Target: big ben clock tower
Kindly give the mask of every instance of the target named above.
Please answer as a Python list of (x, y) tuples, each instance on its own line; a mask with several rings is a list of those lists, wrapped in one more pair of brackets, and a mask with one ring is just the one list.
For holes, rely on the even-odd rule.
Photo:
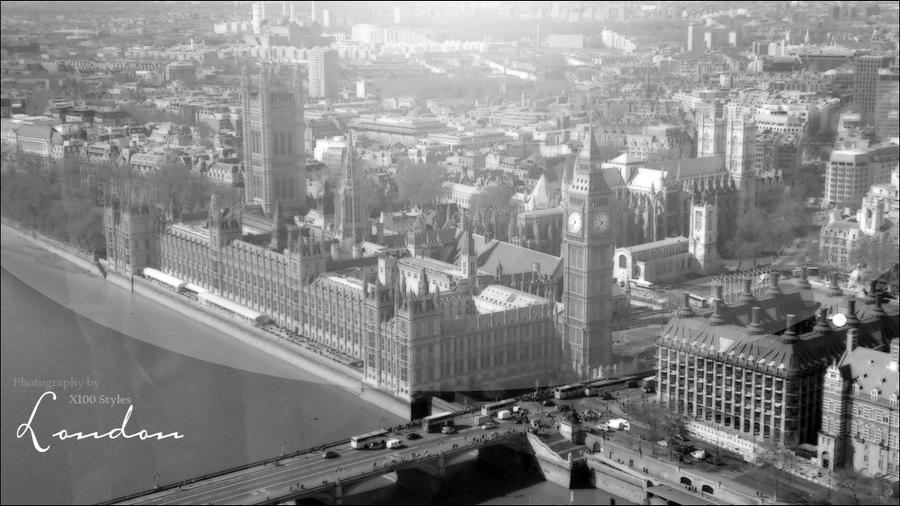
[(565, 366), (581, 380), (600, 376), (600, 366), (609, 366), (611, 362), (611, 334), (613, 246), (614, 242), (611, 215), (613, 194), (605, 181), (600, 168), (601, 160), (591, 123), (589, 138), (577, 159), (565, 203), (565, 231), (563, 235), (562, 253), (565, 267), (564, 310), (562, 325), (562, 344)]

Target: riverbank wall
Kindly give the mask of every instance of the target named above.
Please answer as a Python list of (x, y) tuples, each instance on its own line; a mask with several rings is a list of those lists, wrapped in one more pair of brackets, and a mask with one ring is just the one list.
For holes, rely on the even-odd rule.
[[(157, 286), (140, 277), (127, 277), (109, 270), (106, 274), (106, 281), (115, 286), (115, 290), (122, 289), (178, 312), (227, 336), (316, 376), (325, 382), (354, 393), (363, 401), (373, 404), (409, 421), (411, 414), (410, 405), (384, 392), (363, 386), (361, 371), (337, 363), (257, 327), (240, 322), (190, 300), (176, 293)], [(35, 246), (64, 259), (92, 275), (102, 276), (101, 267), (95, 264), (91, 255), (6, 219), (2, 219), (3, 232), (12, 234)]]

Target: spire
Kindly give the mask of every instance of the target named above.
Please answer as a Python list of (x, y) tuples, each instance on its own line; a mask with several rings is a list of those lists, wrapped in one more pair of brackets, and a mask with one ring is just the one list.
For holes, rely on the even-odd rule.
[(600, 149), (597, 144), (594, 127), (594, 118), (592, 101), (589, 94), (588, 104), (589, 110), (589, 128), (587, 137), (584, 146), (579, 154), (579, 158), (589, 160), (597, 160), (600, 156)]
[(278, 252), (282, 252), (287, 246), (287, 237), (288, 231), (282, 215), (282, 207), (280, 201), (276, 201), (276, 203), (272, 219), (272, 236), (270, 242), (270, 248)]
[(429, 290), (428, 285), (429, 285), (426, 271), (424, 267), (422, 267), (419, 272), (418, 295), (423, 297), (429, 294)]

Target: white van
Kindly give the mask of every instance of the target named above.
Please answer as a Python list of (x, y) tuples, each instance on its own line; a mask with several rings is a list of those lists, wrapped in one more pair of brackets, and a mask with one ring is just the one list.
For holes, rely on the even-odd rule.
[(386, 446), (389, 449), (393, 449), (402, 448), (405, 444), (399, 439), (394, 438), (396, 439), (391, 439), (387, 441)]
[(503, 410), (498, 413), (497, 418), (500, 420), (504, 420), (511, 419), (512, 417), (512, 412), (509, 410)]

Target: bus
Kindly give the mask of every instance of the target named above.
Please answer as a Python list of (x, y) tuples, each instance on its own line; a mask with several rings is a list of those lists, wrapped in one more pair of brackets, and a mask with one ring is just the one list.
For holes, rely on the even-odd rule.
[(454, 418), (454, 413), (450, 412), (440, 412), (424, 417), (422, 420), (422, 428), (427, 432), (439, 432), (444, 425), (451, 425)]
[(657, 383), (656, 376), (649, 376), (641, 379), (641, 387), (645, 393), (655, 393)]
[(518, 400), (514, 398), (494, 402), (483, 405), (481, 409), (481, 414), (484, 416), (494, 416), (500, 411), (504, 409), (511, 408), (517, 404)]
[(558, 387), (554, 390), (554, 397), (559, 400), (566, 399), (583, 396), (585, 392), (585, 386), (581, 384), (571, 384), (567, 385)]
[(380, 429), (364, 434), (351, 437), (350, 444), (351, 448), (356, 449), (365, 449), (367, 443), (377, 440), (382, 440), (387, 433), (388, 435), (388, 429)]

